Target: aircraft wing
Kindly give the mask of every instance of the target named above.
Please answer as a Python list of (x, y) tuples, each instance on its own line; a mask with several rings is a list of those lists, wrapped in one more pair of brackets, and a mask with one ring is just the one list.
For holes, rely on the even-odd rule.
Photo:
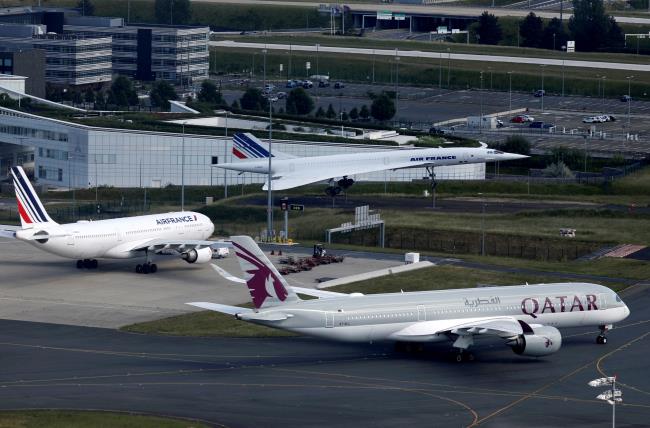
[(0, 225), (0, 237), (15, 239), (15, 235), (16, 231), (21, 229), (21, 227), (20, 226), (8, 225)]
[[(320, 298), (329, 298), (347, 296), (347, 294), (315, 289), (292, 286), (290, 287), (297, 293), (315, 297)], [(233, 275), (226, 271), (220, 267), (213, 263), (211, 265), (214, 270), (220, 275), (224, 278), (232, 282), (243, 284), (246, 284), (246, 280)]]
[(503, 317), (487, 317), (424, 321), (413, 324), (397, 332), (392, 336), (396, 339), (415, 341), (426, 341), (431, 337), (442, 334), (471, 335), (492, 335), (502, 337), (510, 337), (523, 334), (523, 330), (521, 325), (516, 318), (507, 316)]
[(245, 313), (249, 313), (253, 312), (252, 309), (226, 305), (207, 302), (190, 302), (186, 304), (204, 309), (227, 314), (231, 315), (235, 315)]
[[(427, 166), (431, 162), (395, 162), (387, 164), (383, 163), (381, 159), (377, 159), (375, 163), (356, 165), (344, 164), (337, 166), (329, 166), (325, 169), (319, 170), (298, 168), (292, 172), (277, 171), (272, 179), (273, 186), (273, 190), (286, 190), (304, 185), (335, 178), (388, 170)], [(268, 189), (267, 183), (264, 184), (263, 191)]]
[(223, 241), (195, 240), (174, 240), (154, 239), (136, 243), (131, 247), (126, 250), (129, 251), (149, 251), (158, 252), (169, 249), (181, 252), (206, 247), (232, 247), (231, 243)]

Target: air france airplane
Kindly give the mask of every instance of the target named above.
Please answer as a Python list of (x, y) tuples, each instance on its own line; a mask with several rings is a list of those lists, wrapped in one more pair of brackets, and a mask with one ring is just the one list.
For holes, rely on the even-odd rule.
[[(187, 304), (214, 311), (234, 315), (237, 319), (302, 334), (342, 341), (356, 342), (389, 341), (400, 343), (450, 342), (457, 352), (456, 361), (474, 358), (467, 350), (478, 337), (499, 337), (519, 355), (540, 357), (551, 354), (559, 350), (563, 341), (558, 327), (598, 326), (601, 332), (596, 341), (600, 344), (606, 344), (606, 331), (629, 315), (629, 309), (616, 293), (601, 285), (585, 283), (560, 283), (366, 295), (358, 293), (346, 294), (290, 286), (251, 238), (246, 236), (233, 236), (232, 242), (245, 279), (235, 277), (213, 265), (216, 271), (231, 281), (247, 283), (254, 309), (203, 302), (193, 302)], [(301, 300), (296, 293), (319, 297), (312, 300)]]
[[(419, 167), (427, 168), (431, 177), (435, 179), (432, 167), (464, 164), (493, 162), (526, 158), (527, 156), (499, 151), (483, 145), (479, 148), (438, 148), (370, 151), (355, 153), (320, 156), (296, 157), (273, 149), (271, 169), (272, 190), (283, 190), (321, 181), (328, 181), (327, 195), (334, 196), (350, 187), (355, 181), (349, 176), (380, 171)], [(215, 165), (220, 168), (244, 172), (268, 174), (269, 146), (249, 133), (239, 133), (234, 135), (232, 152), (240, 161)], [(262, 190), (268, 190), (268, 178), (266, 183)]]
[(146, 256), (146, 263), (136, 265), (136, 273), (156, 273), (157, 265), (151, 261), (153, 255), (163, 250), (176, 252), (183, 259), (189, 263), (208, 263), (212, 257), (211, 245), (216, 241), (205, 241), (213, 234), (214, 226), (210, 219), (203, 214), (187, 211), (94, 221), (80, 221), (68, 224), (57, 224), (48, 214), (33, 188), (22, 168), (18, 166), (11, 169), (17, 200), (18, 211), (22, 227), (8, 226), (0, 226), (0, 236), (18, 239), (50, 253), (67, 258), (78, 259), (76, 263), (77, 268), (97, 268), (97, 258), (112, 259), (123, 259)]

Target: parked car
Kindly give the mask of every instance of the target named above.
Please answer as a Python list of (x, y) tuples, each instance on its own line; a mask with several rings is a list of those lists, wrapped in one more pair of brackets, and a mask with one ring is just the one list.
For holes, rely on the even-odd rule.
[(282, 99), (286, 98), (287, 94), (286, 92), (277, 92), (276, 96), (277, 96), (278, 99)]
[(534, 97), (541, 97), (545, 96), (545, 90), (536, 90), (534, 93)]
[(286, 88), (294, 88), (300, 85), (294, 80), (288, 80), (286, 84)]
[(628, 95), (623, 95), (620, 97), (620, 101), (623, 102), (629, 102), (631, 101), (631, 97)]
[(330, 82), (325, 80), (320, 80), (318, 83), (318, 87), (328, 87), (330, 86)]
[(309, 80), (306, 80), (302, 82), (302, 87), (306, 89), (311, 89), (313, 86), (313, 82)]
[(605, 115), (607, 119), (607, 121), (609, 121), (613, 122), (617, 120), (615, 116), (611, 115)]
[(496, 127), (499, 128), (503, 128), (504, 126), (504, 122), (500, 119), (496, 119)]
[(519, 123), (534, 122), (534, 117), (524, 114), (520, 115), (518, 115), (512, 118), (511, 121), (511, 122), (515, 123)]
[(546, 129), (553, 128), (555, 125), (552, 123), (548, 123), (541, 121), (536, 121), (531, 123), (530, 123), (529, 127), (532, 128), (542, 129)]
[(603, 120), (599, 117), (601, 116), (592, 116), (588, 117), (584, 117), (582, 120), (583, 123), (601, 123)]
[(335, 89), (341, 89), (345, 87), (344, 83), (340, 82), (336, 82), (334, 86)]

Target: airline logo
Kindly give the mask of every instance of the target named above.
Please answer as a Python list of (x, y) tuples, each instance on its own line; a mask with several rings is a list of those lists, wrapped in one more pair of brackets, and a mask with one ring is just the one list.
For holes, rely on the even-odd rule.
[(267, 158), (269, 157), (269, 153), (258, 141), (252, 134), (246, 133), (236, 133), (233, 138), (233, 147), (232, 152), (238, 159), (248, 159)]
[(196, 215), (187, 215), (185, 216), (173, 217), (169, 217), (160, 219), (156, 219), (156, 224), (159, 225), (179, 223), (192, 222), (197, 221)]
[(411, 157), (410, 160), (412, 162), (431, 161), (440, 160), (453, 160), (457, 158), (457, 156), (453, 155), (450, 155), (446, 156), (437, 156), (417, 157)]
[(577, 294), (571, 297), (567, 296), (560, 296), (546, 297), (543, 302), (539, 299), (529, 297), (522, 300), (521, 305), (521, 309), (524, 314), (529, 315), (533, 318), (537, 318), (538, 314), (562, 312), (587, 311), (598, 310), (597, 303), (597, 296), (592, 294), (586, 294), (584, 302)]
[(30, 183), (22, 168), (16, 167), (11, 168), (17, 201), (18, 210), (21, 220), (24, 224), (46, 223), (51, 221)]
[(274, 298), (284, 302), (289, 294), (282, 284), (279, 278), (260, 260), (252, 253), (237, 243), (233, 242), (236, 254), (239, 259), (244, 261), (243, 265), (246, 265), (245, 271), (248, 275), (247, 283), (252, 300), (255, 308), (261, 308), (267, 298)]

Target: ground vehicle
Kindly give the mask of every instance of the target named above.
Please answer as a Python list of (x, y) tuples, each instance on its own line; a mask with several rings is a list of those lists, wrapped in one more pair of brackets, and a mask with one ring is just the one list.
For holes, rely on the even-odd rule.
[(511, 122), (515, 123), (519, 123), (534, 122), (534, 117), (524, 114), (520, 115), (518, 115), (512, 118), (511, 121)]
[(344, 83), (340, 82), (336, 82), (334, 86), (335, 89), (341, 89), (345, 87)]
[(631, 97), (628, 95), (623, 95), (620, 97), (620, 101), (623, 102), (629, 102), (631, 101)]
[(546, 129), (553, 128), (555, 125), (551, 123), (546, 123), (542, 121), (536, 121), (531, 123), (530, 123), (529, 127), (532, 128), (542, 129)]
[(313, 82), (309, 80), (306, 80), (302, 82), (302, 87), (306, 89), (309, 89), (313, 87)]
[(325, 80), (320, 80), (318, 83), (318, 87), (328, 87), (330, 86), (330, 82)]
[(496, 119), (496, 127), (499, 128), (503, 128), (504, 126), (504, 124), (502, 120), (498, 119)]
[(541, 97), (545, 96), (545, 90), (536, 90), (534, 93), (534, 97)]
[(294, 80), (288, 80), (286, 84), (286, 88), (294, 88), (299, 86), (298, 82)]
[(282, 99), (286, 98), (287, 94), (286, 92), (277, 92), (276, 96), (277, 96), (278, 99)]
[(585, 123), (600, 123), (605, 122), (608, 120), (604, 117), (606, 116), (589, 116), (591, 117), (587, 117), (583, 118), (582, 122)]

